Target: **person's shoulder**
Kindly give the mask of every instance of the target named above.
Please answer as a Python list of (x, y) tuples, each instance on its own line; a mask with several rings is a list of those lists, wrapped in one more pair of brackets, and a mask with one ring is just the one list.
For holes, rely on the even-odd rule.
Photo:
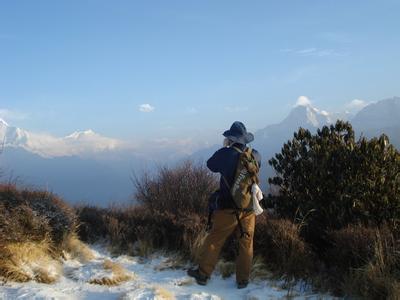
[(232, 150), (228, 147), (223, 147), (219, 149), (215, 152), (214, 156), (215, 155), (217, 155), (229, 153), (230, 150)]

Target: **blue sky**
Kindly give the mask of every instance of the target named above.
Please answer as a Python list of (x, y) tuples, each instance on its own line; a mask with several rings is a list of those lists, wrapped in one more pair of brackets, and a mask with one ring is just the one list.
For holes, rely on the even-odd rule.
[(334, 111), (342, 111), (351, 100), (374, 101), (400, 94), (399, 73), (400, 59), (400, 1), (214, 1), (23, 1), (1, 0), (0, 5), (0, 116), (13, 125), (40, 132), (47, 132), (59, 136), (90, 128), (104, 135), (125, 139), (179, 138), (191, 136), (206, 138), (222, 132), (235, 120), (242, 120), (251, 131), (284, 119), (299, 96), (307, 96), (318, 108)]

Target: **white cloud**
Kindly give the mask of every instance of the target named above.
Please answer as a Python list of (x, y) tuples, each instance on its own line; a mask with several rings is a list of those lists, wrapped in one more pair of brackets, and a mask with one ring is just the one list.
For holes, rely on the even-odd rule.
[(365, 101), (360, 99), (354, 99), (345, 105), (345, 109), (350, 112), (355, 113), (359, 111), (368, 105), (368, 104), (370, 104)]
[(155, 109), (155, 107), (150, 105), (151, 104), (141, 104), (139, 107), (139, 111), (147, 113), (153, 112)]
[(323, 57), (346, 56), (346, 54), (333, 49), (323, 49), (312, 47), (308, 48), (298, 49), (282, 49), (281, 52), (286, 53), (292, 54), (300, 56), (310, 56)]
[(27, 114), (20, 112), (7, 109), (1, 109), (0, 107), (0, 117), (1, 119), (5, 119), (5, 121), (22, 120), (26, 119), (27, 118)]
[(316, 48), (307, 48), (305, 49), (297, 50), (294, 52), (298, 54), (305, 55), (314, 54), (317, 50)]
[(299, 96), (298, 98), (295, 106), (310, 106), (311, 104), (311, 100), (306, 96)]

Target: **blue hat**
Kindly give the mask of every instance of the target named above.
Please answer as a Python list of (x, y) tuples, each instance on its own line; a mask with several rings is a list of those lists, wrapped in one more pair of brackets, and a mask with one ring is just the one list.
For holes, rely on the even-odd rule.
[(248, 133), (245, 126), (242, 122), (236, 121), (235, 121), (230, 128), (230, 129), (224, 132), (223, 135), (224, 136), (228, 138), (232, 141), (236, 143), (245, 144), (249, 143), (254, 140), (254, 136), (252, 133)]

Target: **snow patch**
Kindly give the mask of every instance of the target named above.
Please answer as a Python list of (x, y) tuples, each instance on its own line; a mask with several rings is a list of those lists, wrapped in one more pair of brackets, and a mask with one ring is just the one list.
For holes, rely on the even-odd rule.
[(306, 96), (299, 96), (298, 98), (295, 106), (311, 106), (312, 104), (310, 99)]
[[(70, 260), (64, 261), (64, 275), (55, 284), (41, 284), (33, 281), (26, 283), (6, 283), (0, 287), (0, 299), (34, 299), (38, 300), (59, 299), (76, 299), (99, 300), (107, 299), (142, 300), (180, 299), (199, 300), (218, 300), (222, 299), (237, 300), (244, 300), (285, 299), (289, 296), (293, 299), (336, 299), (330, 295), (313, 293), (311, 287), (300, 283), (294, 285), (290, 287), (283, 281), (259, 280), (250, 282), (247, 288), (239, 290), (236, 287), (235, 276), (224, 279), (217, 274), (213, 275), (206, 286), (198, 286), (193, 279), (187, 276), (185, 269), (164, 269), (160, 271), (158, 267), (169, 258), (156, 254), (146, 260), (137, 257), (121, 256), (112, 258), (106, 250), (97, 246), (91, 249), (95, 254), (96, 258), (90, 262), (83, 264), (76, 260)], [(127, 270), (138, 275), (135, 279), (124, 282), (116, 286), (105, 286), (86, 283), (92, 278), (111, 275), (108, 271), (101, 267), (101, 262), (109, 260), (120, 265)]]

